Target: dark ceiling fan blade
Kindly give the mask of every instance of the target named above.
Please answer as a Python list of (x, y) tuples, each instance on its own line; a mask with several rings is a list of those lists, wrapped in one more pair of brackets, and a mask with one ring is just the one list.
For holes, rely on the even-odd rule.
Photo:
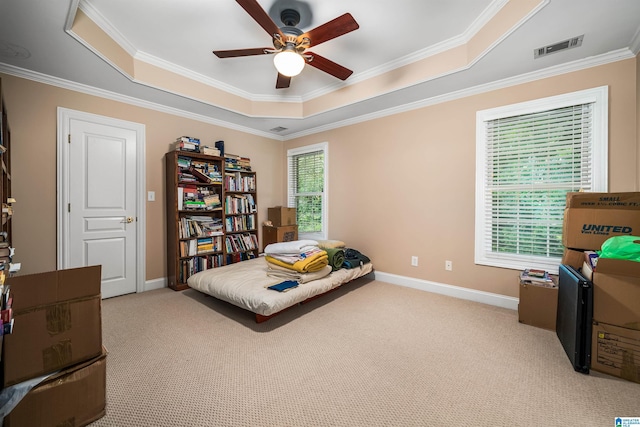
[(276, 84), (276, 88), (279, 89), (283, 88), (287, 88), (290, 86), (291, 78), (292, 77), (285, 76), (280, 73), (278, 73), (277, 81)]
[(263, 8), (258, 4), (256, 0), (236, 0), (255, 21), (272, 37), (276, 34), (279, 34), (283, 40), (285, 39), (284, 35), (280, 29)]
[(345, 80), (354, 72), (328, 59), (314, 53), (310, 52), (304, 52), (311, 56), (311, 60), (306, 61), (309, 65), (334, 76), (342, 80)]
[(312, 47), (360, 28), (358, 24), (349, 12), (338, 17), (299, 36), (297, 40), (301, 40), (307, 37), (310, 41), (309, 47)]
[(273, 48), (253, 48), (251, 49), (246, 49), (224, 50), (218, 50), (213, 52), (217, 57), (221, 58), (225, 58), (236, 57), (258, 55), (268, 54), (272, 53), (267, 51)]

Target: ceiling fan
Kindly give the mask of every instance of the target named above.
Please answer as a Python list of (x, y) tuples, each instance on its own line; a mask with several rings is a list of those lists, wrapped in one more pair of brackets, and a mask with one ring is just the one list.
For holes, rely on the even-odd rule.
[(255, 21), (272, 37), (273, 48), (259, 48), (212, 51), (217, 57), (224, 58), (271, 54), (275, 54), (274, 61), (278, 73), (276, 88), (289, 88), (292, 77), (300, 73), (306, 63), (344, 81), (354, 72), (328, 59), (306, 50), (322, 43), (355, 30), (360, 27), (351, 14), (346, 13), (307, 32), (302, 31), (296, 27), (300, 21), (300, 13), (292, 8), (287, 8), (281, 11), (280, 17), (284, 26), (280, 27), (276, 24), (265, 10), (254, 0), (236, 0)]

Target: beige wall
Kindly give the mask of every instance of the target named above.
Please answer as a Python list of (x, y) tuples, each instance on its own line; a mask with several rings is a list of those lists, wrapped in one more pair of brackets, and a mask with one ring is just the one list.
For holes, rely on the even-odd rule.
[(13, 222), (13, 244), (16, 249), (15, 261), (23, 263), (21, 273), (28, 274), (56, 269), (56, 164), (57, 106), (145, 124), (146, 130), (146, 189), (156, 193), (156, 201), (146, 203), (146, 280), (166, 277), (165, 237), (166, 233), (164, 156), (177, 136), (184, 135), (199, 137), (205, 144), (224, 139), (226, 151), (250, 157), (253, 169), (258, 172), (258, 190), (259, 218), (266, 218), (266, 207), (281, 204), (283, 159), (281, 142), (155, 111), (55, 87), (0, 73), (12, 134), (12, 194), (17, 200)]
[[(56, 269), (56, 110), (58, 106), (146, 124), (147, 190), (156, 191), (156, 202), (147, 202), (147, 280), (165, 277), (164, 154), (176, 136), (185, 134), (198, 136), (205, 141), (226, 140), (227, 151), (250, 156), (259, 177), (258, 201), (260, 218), (266, 218), (266, 208), (286, 201), (286, 149), (325, 141), (329, 142), (329, 237), (343, 240), (371, 257), (378, 271), (517, 297), (518, 289), (515, 270), (474, 265), (475, 111), (605, 85), (609, 86), (609, 191), (640, 191), (640, 154), (638, 149), (640, 114), (640, 60), (632, 59), (432, 106), (317, 134), (284, 143), (79, 93), (0, 74), (13, 134), (13, 194), (17, 199), (14, 222), (14, 245), (25, 274)], [(444, 260), (453, 260), (453, 272), (444, 271)], [(419, 256), (419, 267), (410, 267), (411, 255)]]
[[(637, 61), (632, 59), (436, 105), (285, 142), (285, 150), (294, 147), (325, 141), (329, 142), (329, 237), (342, 240), (371, 257), (378, 271), (512, 296), (518, 296), (517, 271), (474, 265), (475, 137), (475, 114), (479, 110), (605, 85), (609, 85), (609, 191), (638, 191), (637, 120)], [(412, 255), (419, 256), (419, 267), (410, 267), (410, 261)], [(453, 261), (453, 272), (444, 270), (445, 259)]]

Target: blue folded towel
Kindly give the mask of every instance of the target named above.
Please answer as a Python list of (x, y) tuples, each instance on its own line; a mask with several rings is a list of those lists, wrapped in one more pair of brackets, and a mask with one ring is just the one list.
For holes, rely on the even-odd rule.
[(288, 280), (268, 287), (268, 289), (277, 290), (275, 291), (283, 292), (296, 287), (298, 286), (298, 281)]

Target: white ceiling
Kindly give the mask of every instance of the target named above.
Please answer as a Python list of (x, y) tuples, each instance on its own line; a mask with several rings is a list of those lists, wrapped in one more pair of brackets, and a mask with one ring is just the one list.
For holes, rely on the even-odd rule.
[[(313, 51), (354, 71), (345, 83), (308, 65), (299, 76), (293, 78), (289, 89), (275, 89), (276, 72), (270, 55), (221, 59), (212, 54), (212, 50), (271, 47), (270, 36), (234, 0), (0, 0), (0, 71), (57, 85), (148, 106), (279, 139), (285, 139), (391, 112), (502, 84), (526, 80), (630, 57), (640, 51), (640, 0), (541, 0), (539, 7), (469, 67), (392, 91), (382, 90), (356, 102), (303, 118), (279, 118), (247, 115), (136, 82), (115, 68), (66, 30), (78, 7), (135, 58), (197, 79), (241, 98), (252, 100), (302, 103), (426, 57), (438, 51), (467, 41), (506, 5), (509, 0), (397, 0), (386, 2), (367, 0), (307, 0), (301, 5), (299, 0), (258, 0), (259, 4), (277, 20), (273, 9), (287, 4), (310, 9), (312, 16), (302, 15), (301, 30), (310, 30), (346, 12), (351, 13), (361, 28), (315, 47)], [(533, 50), (580, 35), (584, 35), (583, 46), (534, 59)], [(278, 133), (269, 130), (278, 125), (288, 129)]]

